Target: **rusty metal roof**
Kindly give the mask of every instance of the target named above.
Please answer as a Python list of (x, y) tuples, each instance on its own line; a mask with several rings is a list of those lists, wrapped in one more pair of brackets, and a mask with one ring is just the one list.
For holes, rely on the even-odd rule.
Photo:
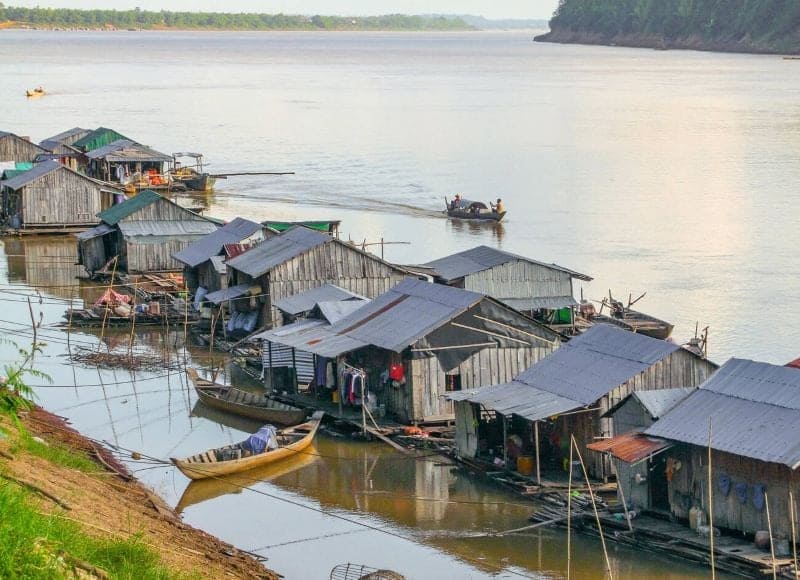
[(672, 446), (672, 443), (663, 439), (654, 437), (650, 437), (639, 432), (630, 432), (612, 438), (589, 444), (587, 448), (595, 451), (608, 453), (626, 463), (636, 463)]

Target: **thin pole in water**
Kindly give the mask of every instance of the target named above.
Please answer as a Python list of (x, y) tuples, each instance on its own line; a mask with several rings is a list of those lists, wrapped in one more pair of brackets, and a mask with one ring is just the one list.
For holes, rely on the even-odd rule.
[(712, 440), (712, 421), (709, 416), (708, 443), (708, 493), (709, 530), (710, 550), (710, 562), (711, 566), (712, 580), (716, 579), (715, 568), (714, 537), (713, 512), (712, 466), (712, 450), (711, 446)]
[(769, 506), (768, 495), (765, 490), (764, 494), (769, 536), (770, 544), (771, 564), (773, 579), (777, 580), (777, 570), (775, 558), (775, 554), (774, 545), (771, 522)]
[(795, 508), (795, 504), (792, 491), (790, 488), (789, 495), (789, 504), (792, 534), (792, 547), (793, 551), (794, 573), (796, 579), (798, 575), (798, 566), (796, 542), (797, 542), (796, 535)]
[(572, 481), (573, 475), (572, 471), (573, 451), (572, 443), (570, 444), (569, 461), (568, 469), (569, 469), (567, 508), (567, 580), (570, 580), (571, 562), (571, 509), (572, 487)]

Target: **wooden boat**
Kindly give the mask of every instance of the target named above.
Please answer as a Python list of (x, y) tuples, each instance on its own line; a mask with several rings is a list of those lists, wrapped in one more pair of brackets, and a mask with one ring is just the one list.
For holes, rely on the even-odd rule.
[[(201, 153), (183, 152), (173, 153), (173, 157), (175, 168), (170, 174), (173, 182), (193, 191), (207, 192), (212, 191), (216, 181), (216, 176), (203, 171), (203, 157)], [(194, 166), (185, 166), (179, 167), (178, 158), (187, 157), (194, 160)]]
[(276, 462), (296, 455), (310, 446), (318, 430), (324, 415), (324, 411), (316, 411), (308, 422), (278, 431), (277, 439), (279, 448), (241, 458), (241, 448), (236, 444), (208, 450), (204, 452), (183, 459), (171, 458), (172, 463), (185, 475), (194, 480), (227, 475), (241, 472)]
[(187, 369), (187, 375), (192, 382), (201, 401), (207, 406), (234, 414), (263, 422), (284, 425), (292, 425), (302, 422), (306, 416), (305, 410), (277, 401), (263, 394), (258, 394), (237, 389), (233, 387), (212, 382), (200, 377), (195, 369)]
[(43, 96), (46, 94), (45, 90), (41, 87), (37, 87), (37, 88), (30, 90), (26, 90), (26, 96), (29, 97), (38, 97)]
[(484, 202), (459, 199), (459, 201), (448, 204), (446, 211), (447, 215), (452, 218), (468, 220), (492, 221), (497, 222), (503, 219), (507, 212), (505, 211), (499, 213), (486, 206)]
[[(610, 324), (657, 339), (666, 340), (671, 334), (675, 325), (658, 318), (630, 308), (632, 304), (644, 297), (643, 293), (639, 298), (633, 300), (626, 306), (621, 302), (610, 297), (601, 301), (601, 307), (599, 313), (593, 313), (593, 307), (586, 318), (593, 323)], [(603, 309), (607, 305), (610, 310), (610, 315), (603, 314)], [(580, 311), (584, 312), (583, 306)]]

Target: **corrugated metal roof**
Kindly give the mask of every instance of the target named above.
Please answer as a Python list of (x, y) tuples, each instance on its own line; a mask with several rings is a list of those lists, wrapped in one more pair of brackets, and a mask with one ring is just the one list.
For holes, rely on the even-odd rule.
[(320, 316), (327, 320), (329, 323), (334, 324), (362, 307), (371, 300), (364, 298), (353, 298), (348, 300), (332, 301), (318, 302), (315, 307), (315, 311), (318, 311)]
[(326, 321), (314, 319), (304, 319), (294, 323), (253, 336), (251, 340), (263, 340), (291, 347), (300, 350), (313, 353), (323, 357), (332, 358), (367, 346), (367, 344), (345, 335), (337, 334)]
[(70, 138), (82, 133), (88, 135), (91, 131), (78, 127), (73, 128), (65, 131), (47, 138), (42, 141), (41, 144), (48, 142), (53, 142), (62, 143)]
[(198, 236), (205, 235), (215, 230), (217, 226), (211, 222), (195, 220), (185, 220), (181, 221), (173, 220), (136, 220), (138, 221), (123, 222), (118, 224), (119, 229), (125, 237), (140, 237), (149, 236), (162, 237), (185, 236)]
[(397, 352), (401, 351), (443, 324), (459, 315), (473, 305), (484, 299), (483, 295), (464, 290), (418, 280), (413, 278), (407, 278), (371, 302), (338, 322), (333, 329), (337, 332), (344, 333), (362, 342)]
[(456, 401), (461, 401), (465, 400), (479, 404), (486, 408), (507, 416), (517, 415), (531, 421), (537, 421), (580, 408), (584, 406), (573, 400), (547, 392), (517, 381), (485, 387), (476, 390), (452, 393), (448, 393), (446, 398)]
[(110, 162), (161, 162), (172, 161), (172, 157), (126, 139), (120, 139), (102, 147), (90, 151), (85, 155), (90, 159), (104, 159)]
[(542, 360), (522, 372), (515, 380), (561, 396), (567, 397), (586, 405), (590, 405), (619, 385), (624, 383), (680, 348), (680, 346), (606, 325), (595, 325), (581, 335), (573, 339)]
[(73, 146), (84, 151), (90, 151), (106, 145), (115, 141), (123, 139), (132, 141), (123, 135), (112, 129), (103, 127), (99, 127), (73, 143)]
[(422, 265), (434, 269), (439, 277), (448, 282), (513, 261), (520, 260), (533, 264), (567, 273), (574, 277), (582, 280), (591, 281), (591, 277), (554, 264), (549, 264), (483, 245), (429, 262)]
[[(252, 286), (249, 284), (241, 284), (226, 288), (207, 294), (204, 299), (215, 304), (219, 304), (226, 301), (241, 297), (249, 293), (259, 293), (261, 289), (257, 286)], [(256, 292), (250, 292), (250, 288), (254, 288)]]
[(637, 399), (654, 420), (661, 417), (696, 390), (694, 387), (677, 388), (663, 389), (636, 391), (630, 395)]
[(213, 256), (209, 259), (214, 269), (218, 274), (222, 275), (226, 274), (227, 270), (225, 262), (225, 256)]
[(102, 221), (110, 225), (115, 225), (121, 220), (154, 203), (163, 198), (159, 194), (151, 190), (145, 190), (140, 192), (136, 195), (127, 199), (122, 203), (114, 205), (96, 215)]
[(795, 470), (800, 464), (800, 374), (795, 369), (742, 359), (731, 359), (694, 392), (646, 430), (646, 434), (701, 446), (708, 446), (709, 421), (712, 425), (711, 448), (763, 461), (784, 464)]
[(798, 358), (791, 361), (784, 366), (800, 369), (800, 358)]
[(501, 302), (517, 310), (523, 311), (543, 309), (555, 310), (567, 307), (577, 306), (578, 303), (573, 296), (563, 296), (561, 297), (543, 297), (521, 298), (498, 298)]
[(98, 237), (109, 233), (114, 231), (114, 228), (105, 224), (100, 224), (100, 225), (75, 235), (78, 240), (84, 241)]
[(34, 165), (33, 168), (10, 179), (3, 181), (3, 186), (15, 191), (48, 174), (64, 166), (53, 160), (49, 160)]
[(589, 444), (586, 448), (596, 451), (609, 453), (614, 457), (626, 463), (636, 463), (672, 446), (672, 443), (663, 439), (650, 437), (638, 432), (630, 432), (608, 439)]
[(243, 218), (238, 217), (203, 238), (191, 244), (179, 252), (175, 253), (172, 257), (190, 267), (195, 267), (221, 253), (225, 244), (236, 243), (253, 235), (262, 228), (261, 224)]
[(333, 240), (332, 236), (300, 226), (296, 226), (267, 240), (244, 253), (228, 261), (228, 267), (246, 274), (254, 278), (261, 276), (275, 267), (292, 259), (315, 247)]
[(323, 285), (289, 297), (276, 301), (274, 304), (278, 309), (288, 314), (295, 316), (301, 313), (311, 311), (319, 302), (329, 302), (365, 298), (338, 286), (333, 284), (323, 284)]

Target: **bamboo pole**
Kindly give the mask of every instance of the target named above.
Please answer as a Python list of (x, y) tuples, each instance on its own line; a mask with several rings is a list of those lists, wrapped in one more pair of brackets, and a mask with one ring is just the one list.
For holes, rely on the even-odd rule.
[[(109, 309), (109, 305), (106, 303), (104, 310), (104, 316), (102, 321), (101, 326), (100, 338), (98, 347), (101, 348), (103, 341), (105, 333), (106, 326), (108, 318)], [(111, 298), (113, 292), (114, 281), (116, 273), (118, 262), (118, 256), (115, 256), (114, 261), (114, 265), (112, 271), (110, 282), (108, 289)]]
[(708, 473), (707, 477), (708, 483), (708, 502), (709, 524), (710, 555), (711, 573), (712, 580), (715, 580), (716, 576), (715, 564), (714, 541), (713, 508), (712, 464), (712, 450), (711, 446), (712, 440), (712, 421), (709, 416), (708, 441)]
[(589, 479), (587, 470), (580, 451), (573, 435), (571, 433), (571, 442), (579, 459), (590, 496), (597, 524), (606, 563), (606, 568), (609, 578), (613, 579), (613, 574), (602, 527), (598, 512), (594, 493)]
[(632, 522), (628, 511), (626, 499), (624, 493), (623, 487), (621, 484), (619, 476), (619, 462), (617, 462), (617, 488), (620, 494), (621, 500), (622, 500), (625, 517), (629, 528), (629, 531), (633, 532)]
[(770, 514), (768, 496), (766, 490), (764, 493), (769, 537), (770, 542), (771, 564), (773, 579), (777, 580), (777, 568), (775, 558), (775, 553)]
[(568, 482), (567, 514), (567, 580), (570, 580), (571, 564), (571, 509), (572, 487), (572, 480), (573, 476), (572, 472), (573, 450), (572, 444), (570, 443), (569, 461), (568, 468), (569, 473)]
[(536, 466), (536, 477), (537, 485), (541, 486), (540, 459), (540, 449), (539, 426), (539, 421), (535, 421), (534, 424), (535, 448), (536, 452), (535, 456)]
[(797, 540), (796, 535), (795, 508), (795, 504), (792, 491), (790, 488), (789, 495), (789, 504), (791, 524), (792, 536), (793, 564), (794, 562), (794, 577), (798, 578), (798, 568), (797, 549), (796, 544)]

